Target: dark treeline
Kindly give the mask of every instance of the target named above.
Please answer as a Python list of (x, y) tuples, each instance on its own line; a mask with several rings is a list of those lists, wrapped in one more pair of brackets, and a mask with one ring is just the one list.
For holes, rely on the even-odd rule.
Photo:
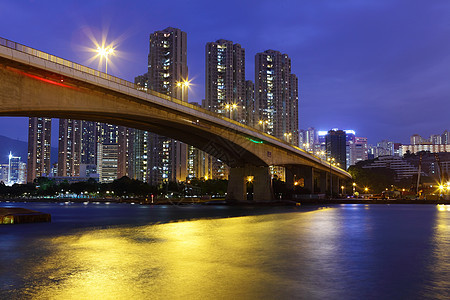
[(153, 186), (138, 180), (132, 179), (125, 176), (110, 183), (100, 183), (93, 179), (86, 181), (71, 183), (65, 181), (59, 184), (55, 183), (51, 178), (43, 177), (36, 178), (33, 183), (23, 184), (15, 184), (12, 186), (7, 186), (2, 182), (0, 182), (0, 196), (9, 198), (24, 197), (38, 197), (42, 196), (63, 197), (66, 195), (75, 195), (90, 197), (122, 197), (126, 196), (131, 197), (149, 197), (152, 195), (156, 197), (163, 197), (167, 196), (175, 198), (189, 196), (198, 196), (202, 195), (219, 196), (225, 195), (227, 186), (227, 180), (190, 180), (189, 184), (185, 183), (167, 182), (160, 186)]

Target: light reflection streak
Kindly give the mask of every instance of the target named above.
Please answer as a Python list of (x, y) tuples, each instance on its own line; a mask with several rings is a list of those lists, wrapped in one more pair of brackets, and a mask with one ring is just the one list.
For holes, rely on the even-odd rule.
[[(144, 298), (150, 296), (157, 299), (190, 298), (206, 298), (215, 292), (220, 298), (257, 296), (263, 298), (268, 285), (289, 286), (291, 279), (287, 278), (282, 281), (269, 269), (274, 266), (270, 264), (269, 257), (275, 253), (279, 243), (277, 239), (284, 226), (295, 226), (291, 218), (280, 219), (277, 214), (264, 216), (261, 223), (261, 216), (182, 222), (130, 228), (115, 228), (89, 231), (76, 235), (64, 236), (45, 241), (55, 251), (45, 262), (36, 266), (30, 274), (36, 284), (25, 289), (37, 298), (100, 298), (104, 299), (125, 298)], [(260, 269), (266, 264), (268, 269)], [(267, 240), (268, 235), (273, 241)]]
[(450, 276), (450, 215), (450, 205), (437, 205), (437, 221), (434, 229), (433, 248), (433, 256), (430, 264), (428, 267), (432, 278), (427, 278), (427, 285), (422, 293), (424, 297), (431, 299), (448, 299), (450, 288), (450, 284), (449, 280)]

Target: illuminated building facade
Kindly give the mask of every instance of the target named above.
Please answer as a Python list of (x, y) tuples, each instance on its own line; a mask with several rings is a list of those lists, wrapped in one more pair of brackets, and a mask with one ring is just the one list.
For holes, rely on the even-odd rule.
[(81, 127), (81, 164), (93, 165), (97, 165), (97, 152), (98, 134), (97, 132), (98, 126), (97, 122), (85, 121), (83, 119)]
[(255, 124), (255, 100), (254, 85), (253, 81), (249, 80), (248, 79), (245, 83), (245, 100), (244, 104), (245, 108), (244, 113), (245, 124), (252, 127), (256, 127), (257, 129), (257, 121)]
[(351, 165), (353, 165), (360, 161), (364, 161), (368, 159), (368, 149), (367, 138), (363, 137), (354, 137), (352, 141), (352, 143), (348, 144), (349, 149), (350, 147), (350, 152), (349, 161), (347, 161), (347, 168)]
[(97, 166), (97, 170), (99, 178), (99, 182), (104, 183), (109, 183), (117, 179), (118, 161), (118, 144), (116, 143), (112, 144), (102, 143), (98, 145), (98, 152), (97, 157), (98, 161)]
[[(184, 83), (188, 81), (187, 53), (187, 37), (186, 33), (176, 28), (169, 27), (163, 30), (154, 32), (150, 36), (150, 43), (148, 59), (148, 88), (152, 90), (188, 102), (188, 86), (179, 83)], [(154, 184), (159, 184), (165, 181), (184, 181), (187, 176), (187, 145), (169, 138), (158, 136), (153, 133), (149, 133), (149, 139), (152, 144), (149, 163), (150, 179), (149, 183)]]
[(346, 150), (346, 132), (342, 130), (330, 130), (325, 137), (327, 158), (333, 158), (336, 163), (339, 164), (338, 166), (344, 169), (346, 168), (346, 155), (347, 157)]
[(210, 42), (206, 44), (206, 72), (205, 81), (206, 109), (222, 114), (232, 119), (242, 123), (246, 123), (245, 115), (244, 111), (248, 109), (245, 105), (246, 88), (245, 77), (245, 49), (239, 44), (235, 44), (231, 41), (221, 39), (214, 42)]
[(27, 182), (32, 182), (35, 178), (49, 174), (51, 165), (50, 159), (51, 139), (51, 118), (41, 117), (31, 117), (29, 120), (28, 143), (27, 172)]
[(18, 184), (22, 184), (26, 183), (26, 165), (25, 163), (21, 161), (21, 157), (15, 156), (10, 152), (9, 157), (8, 167), (7, 178), (7, 184), (9, 185)]
[(59, 129), (58, 152), (58, 170), (57, 175), (61, 177), (70, 177), (79, 176), (79, 171), (81, 159), (82, 131), (82, 121), (78, 120), (68, 119), (59, 119)]
[(298, 80), (296, 76), (291, 73), (291, 61), (288, 55), (272, 50), (268, 50), (262, 53), (257, 53), (255, 57), (255, 109), (258, 113), (259, 118), (258, 122), (261, 126), (263, 131), (298, 146)]

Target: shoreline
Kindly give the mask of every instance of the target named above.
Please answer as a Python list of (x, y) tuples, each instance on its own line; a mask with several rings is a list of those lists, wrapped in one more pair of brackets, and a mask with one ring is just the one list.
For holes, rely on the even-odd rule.
[(82, 199), (78, 198), (58, 199), (45, 198), (47, 199), (0, 199), (0, 203), (4, 202), (7, 203), (30, 202), (43, 203), (49, 202), (58, 203), (103, 203), (107, 204), (112, 203), (123, 203), (145, 205), (190, 205), (194, 204), (203, 205), (214, 205), (237, 206), (290, 206), (311, 205), (356, 204), (418, 204), (422, 205), (426, 204), (439, 205), (450, 205), (450, 200), (431, 200), (419, 199), (415, 200), (407, 199), (374, 199), (352, 198), (320, 199), (283, 200), (271, 202), (255, 202), (251, 201), (241, 202), (227, 201), (223, 199), (210, 200), (191, 199), (191, 198), (167, 200), (166, 199), (156, 200), (153, 203), (144, 199), (110, 199), (106, 198), (98, 199)]

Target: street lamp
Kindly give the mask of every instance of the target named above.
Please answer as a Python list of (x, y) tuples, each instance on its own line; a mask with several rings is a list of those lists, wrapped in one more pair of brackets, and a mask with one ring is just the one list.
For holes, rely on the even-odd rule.
[(184, 97), (185, 93), (185, 88), (189, 88), (190, 84), (191, 83), (187, 80), (186, 80), (182, 82), (177, 82), (177, 84), (176, 84), (179, 89), (181, 86), (181, 93), (182, 91), (181, 100), (184, 101), (185, 101)]
[(355, 194), (356, 183), (354, 182), (352, 183), (353, 189), (353, 197)]
[(106, 65), (105, 72), (107, 75), (108, 58), (109, 55), (113, 55), (114, 53), (114, 49), (112, 47), (108, 46), (109, 47), (98, 47), (97, 50), (98, 54), (102, 57), (105, 57)]
[(261, 129), (264, 133), (265, 131), (265, 125), (268, 124), (268, 120), (259, 120), (259, 124), (261, 127)]
[(286, 142), (290, 143), (291, 137), (292, 137), (292, 133), (284, 133), (284, 135)]
[(343, 197), (344, 193), (344, 188), (346, 187), (342, 186), (341, 187), (341, 194)]
[(232, 112), (233, 110), (237, 110), (237, 106), (238, 107), (236, 103), (232, 103), (234, 104), (227, 104), (225, 105), (225, 109), (228, 110), (229, 114), (229, 118), (234, 120), (234, 118), (232, 118)]

